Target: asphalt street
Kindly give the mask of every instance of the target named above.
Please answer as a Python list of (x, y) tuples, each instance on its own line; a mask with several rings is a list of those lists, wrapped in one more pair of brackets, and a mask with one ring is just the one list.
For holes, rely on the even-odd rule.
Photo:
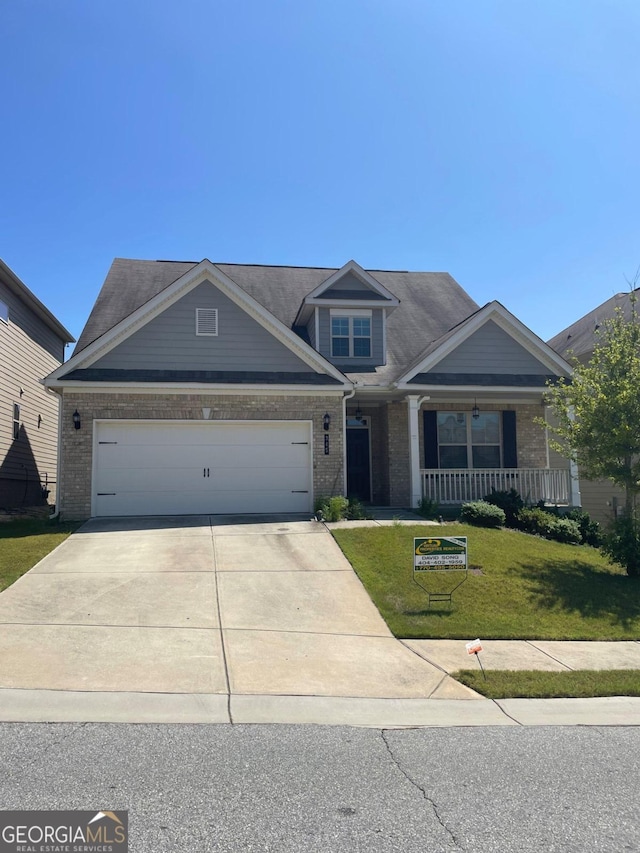
[(274, 851), (278, 853), (305, 853), (370, 851), (504, 853), (640, 851), (640, 727), (505, 727), (390, 730), (309, 726), (41, 724), (0, 724), (0, 809), (129, 809), (130, 851), (138, 853), (185, 853), (193, 851)]

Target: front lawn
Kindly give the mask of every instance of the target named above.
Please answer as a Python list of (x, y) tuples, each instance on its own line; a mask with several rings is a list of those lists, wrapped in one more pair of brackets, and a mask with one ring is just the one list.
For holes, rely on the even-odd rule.
[[(333, 530), (333, 535), (356, 571), (393, 633), (400, 638), (448, 638), (583, 640), (630, 640), (640, 638), (640, 578), (628, 578), (622, 569), (611, 565), (597, 550), (586, 546), (570, 546), (506, 529), (495, 530), (456, 524), (430, 528), (426, 534), (424, 526), (396, 526)], [(467, 536), (470, 570), (467, 581), (454, 593), (452, 606), (439, 604), (428, 607), (427, 596), (413, 581), (412, 563), (413, 537), (426, 535)], [(424, 578), (424, 584), (433, 592), (448, 591), (464, 577), (459, 573), (437, 573)]]
[(0, 524), (0, 591), (8, 587), (68, 537), (80, 525), (76, 523), (60, 523), (48, 520), (31, 520), (7, 522)]
[(488, 698), (494, 699), (515, 698), (584, 698), (614, 696), (640, 696), (640, 670), (583, 670), (567, 672), (486, 670), (486, 679), (479, 670), (462, 670), (452, 673), (452, 677)]

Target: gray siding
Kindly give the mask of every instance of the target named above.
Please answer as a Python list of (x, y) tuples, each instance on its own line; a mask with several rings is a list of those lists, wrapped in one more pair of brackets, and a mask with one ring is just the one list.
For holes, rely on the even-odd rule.
[[(313, 372), (311, 368), (298, 358), (269, 332), (212, 284), (205, 281), (92, 365), (96, 368), (173, 370), (185, 369), (198, 370), (227, 370), (298, 371)], [(195, 331), (195, 308), (218, 308), (218, 337), (196, 336)]]
[(335, 359), (331, 356), (330, 321), (330, 309), (321, 307), (319, 311), (319, 344), (317, 348), (321, 354), (334, 364), (347, 370), (356, 365), (371, 366), (377, 366), (385, 363), (383, 326), (384, 320), (384, 311), (380, 309), (373, 309), (371, 326), (372, 332), (371, 350), (372, 354), (371, 358)]
[(448, 373), (476, 373), (545, 374), (549, 373), (549, 368), (536, 359), (523, 347), (490, 319), (456, 349), (430, 369), (434, 371)]
[(309, 338), (311, 345), (314, 349), (317, 349), (316, 332), (315, 312), (315, 308), (313, 313), (309, 322), (306, 327)]
[[(9, 308), (9, 323), (0, 322), (0, 506), (12, 506), (37, 502), (41, 481), (57, 481), (58, 398), (44, 389), (40, 381), (60, 365), (64, 355), (64, 344), (16, 295), (0, 281), (0, 298)], [(20, 404), (20, 433), (18, 439), (13, 438), (13, 403)], [(50, 502), (55, 499), (55, 485), (51, 490)]]
[(333, 285), (322, 293), (323, 298), (328, 297), (332, 292), (349, 291), (362, 291), (364, 296), (373, 291), (352, 273), (348, 273), (343, 276)]

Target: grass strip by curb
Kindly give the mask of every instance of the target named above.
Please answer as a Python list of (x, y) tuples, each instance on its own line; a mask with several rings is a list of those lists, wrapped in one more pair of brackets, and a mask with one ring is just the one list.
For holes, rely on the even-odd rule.
[(495, 699), (518, 698), (587, 698), (611, 696), (640, 696), (640, 670), (581, 670), (565, 672), (496, 670), (486, 670), (486, 681), (480, 670), (461, 670), (450, 674), (453, 678), (488, 698)]

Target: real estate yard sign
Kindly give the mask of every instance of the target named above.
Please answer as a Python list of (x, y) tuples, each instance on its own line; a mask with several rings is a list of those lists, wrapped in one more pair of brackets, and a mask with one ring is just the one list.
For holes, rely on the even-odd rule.
[[(424, 537), (414, 538), (413, 581), (427, 593), (430, 607), (432, 602), (443, 602), (452, 603), (452, 594), (467, 578), (467, 537)], [(421, 581), (431, 574), (437, 573), (460, 572), (464, 572), (464, 578), (447, 591), (436, 592), (427, 588)]]
[(467, 571), (467, 537), (421, 537), (414, 539), (414, 573), (432, 572)]

